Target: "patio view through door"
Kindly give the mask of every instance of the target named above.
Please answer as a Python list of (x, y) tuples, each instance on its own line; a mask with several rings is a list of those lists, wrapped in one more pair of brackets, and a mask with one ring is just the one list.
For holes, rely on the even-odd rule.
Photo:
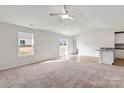
[(67, 56), (68, 54), (68, 40), (66, 39), (59, 39), (59, 52), (60, 56)]

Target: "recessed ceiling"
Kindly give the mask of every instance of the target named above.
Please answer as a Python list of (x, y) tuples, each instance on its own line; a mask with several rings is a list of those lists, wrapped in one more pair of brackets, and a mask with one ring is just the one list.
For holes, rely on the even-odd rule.
[[(0, 8), (0, 21), (8, 23), (22, 26), (26, 27), (30, 27), (38, 29), (46, 30), (61, 34), (67, 35), (71, 35), (72, 36), (77, 34), (88, 29), (97, 28), (111, 29), (120, 30), (124, 30), (124, 14), (123, 9), (124, 11), (124, 6), (97, 6), (99, 5), (93, 6), (87, 6), (81, 5), (83, 6), (73, 5), (67, 5), (67, 9), (73, 14), (71, 16), (75, 19), (74, 21), (70, 20), (66, 20), (64, 21), (58, 16), (49, 16), (49, 13), (54, 12), (61, 12), (63, 7), (64, 6), (54, 5), (42, 5), (22, 6), (24, 5), (18, 6), (12, 6), (14, 5), (9, 6), (1, 5)], [(80, 13), (75, 13), (78, 12)]]

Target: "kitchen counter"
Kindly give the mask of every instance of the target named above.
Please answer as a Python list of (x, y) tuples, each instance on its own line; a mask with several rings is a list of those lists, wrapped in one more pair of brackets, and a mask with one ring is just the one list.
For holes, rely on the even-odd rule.
[(114, 53), (115, 49), (113, 48), (101, 48), (95, 51), (99, 51), (99, 63), (107, 64), (111, 64), (111, 66), (113, 62), (114, 64)]

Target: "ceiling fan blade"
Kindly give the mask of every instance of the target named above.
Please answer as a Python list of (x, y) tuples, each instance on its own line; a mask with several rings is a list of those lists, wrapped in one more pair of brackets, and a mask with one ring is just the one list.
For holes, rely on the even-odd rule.
[(75, 19), (69, 16), (68, 17), (69, 19), (73, 20)]
[(68, 13), (69, 15), (76, 14), (81, 14), (81, 12), (79, 11), (75, 11), (77, 12), (72, 12), (74, 13), (70, 12)]
[(56, 13), (49, 13), (49, 16), (58, 16), (60, 14)]

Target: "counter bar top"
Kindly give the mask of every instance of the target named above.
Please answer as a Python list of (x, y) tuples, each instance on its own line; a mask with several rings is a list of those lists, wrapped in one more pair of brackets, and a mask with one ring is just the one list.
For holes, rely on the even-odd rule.
[(115, 48), (99, 48), (101, 49), (97, 49), (96, 51), (115, 51)]

